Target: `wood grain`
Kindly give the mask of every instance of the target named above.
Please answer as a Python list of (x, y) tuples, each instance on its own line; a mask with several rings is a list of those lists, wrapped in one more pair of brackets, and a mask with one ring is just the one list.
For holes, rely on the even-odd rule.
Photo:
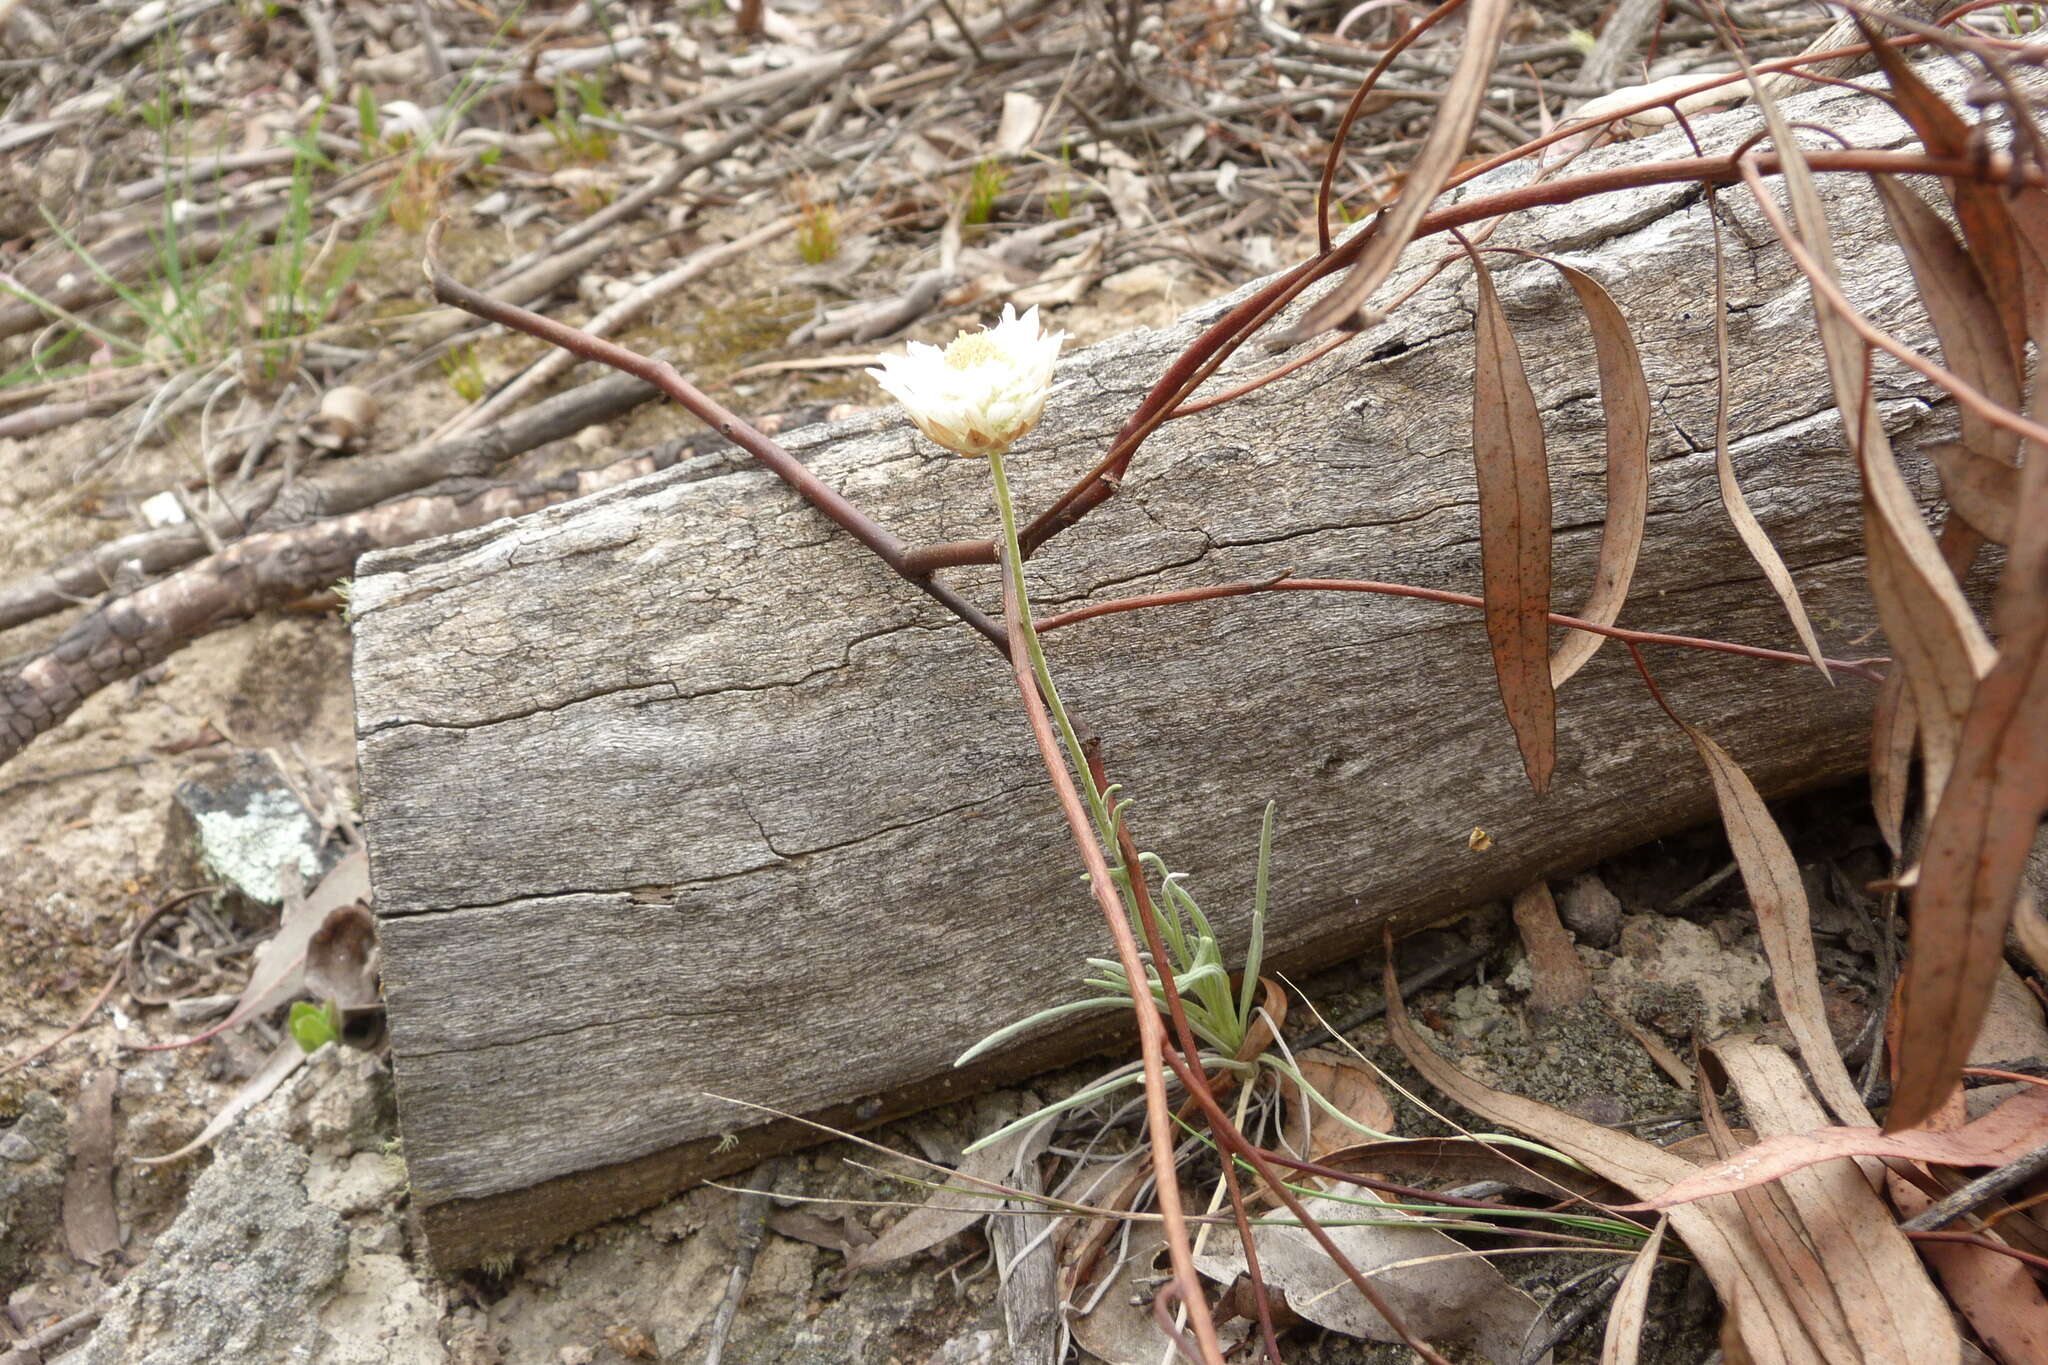
[[(964, 1076), (949, 1061), (994, 1026), (1074, 995), (1078, 968), (1106, 944), (999, 658), (764, 474), (748, 471), (692, 482), (662, 474), (527, 517), (372, 558), (353, 589), (360, 761), (408, 1165), (435, 1259), (447, 1267), (558, 1238), (808, 1137), (706, 1097), (719, 1093), (855, 1126), (1038, 1069), (1101, 1041), (1071, 1034), (1024, 1044)], [(1687, 740), (1650, 706), (1624, 650), (1607, 647), (1560, 692), (1556, 778), (1548, 797), (1531, 797), (1497, 696), (1479, 614), (1415, 601), (1284, 593), (1107, 618), (1050, 637), (1064, 694), (1099, 733), (1143, 841), (1185, 871), (1210, 914), (1241, 945), (1262, 802), (1280, 801), (1270, 946), (1295, 967), (1356, 951), (1387, 922), (1419, 923), (1712, 817), (1713, 797)], [(1117, 497), (1029, 566), (1040, 605), (1278, 575), (1379, 578), (1474, 591), (1480, 576), (1471, 446), (1472, 299), (1469, 275), (1438, 280), (1389, 323), (1288, 381), (1164, 429)], [(1602, 281), (1637, 327), (1654, 400), (1650, 519), (1626, 625), (1797, 649), (1790, 626), (1719, 510), (1712, 447), (1712, 284), (1705, 210), (1676, 186), (1527, 214), (1501, 240), (1558, 252)], [(1824, 646), (1839, 657), (1883, 652), (1862, 581), (1856, 487), (1820, 367), (1804, 288), (1780, 252), (1762, 245), (1732, 262), (1735, 462), (1758, 516), (1792, 565)], [(1726, 746), (1768, 794), (1831, 782), (1861, 767), (1872, 688), (1800, 670), (1667, 648), (1651, 660), (1675, 708)], [(1568, 284), (1534, 263), (1501, 267), (1498, 282), (1549, 431), (1559, 600), (1582, 599), (1596, 569), (1605, 445), (1591, 342)], [(936, 452), (887, 411), (788, 440), (821, 473), (911, 541), (981, 537), (995, 521), (983, 465)], [(1010, 459), (1026, 507), (1040, 506), (1095, 459), (1145, 387), (1220, 304), (1070, 356), (1045, 424)], [(1853, 295), (1880, 320), (1921, 336), (1905, 270), (1867, 190), (1839, 176), (1826, 185)], [(1885, 373), (1883, 415), (1903, 453), (1952, 429), (1949, 413), (1916, 383)], [(1893, 120), (1832, 91), (1790, 106), (1876, 146), (1901, 137)], [(1597, 152), (1594, 165), (1681, 154), (1672, 138)], [(1701, 124), (1709, 146), (1730, 146), (1755, 126), (1740, 112)], [(999, 601), (992, 568), (952, 575), (990, 610)], [(1769, 242), (1751, 207), (1728, 195), (1755, 243)]]

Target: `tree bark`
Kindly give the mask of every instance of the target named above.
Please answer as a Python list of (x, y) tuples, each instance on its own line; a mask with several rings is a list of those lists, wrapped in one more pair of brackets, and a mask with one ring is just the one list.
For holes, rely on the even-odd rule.
[[(1101, 1041), (1069, 1032), (1034, 1039), (964, 1074), (950, 1060), (996, 1026), (1076, 995), (1084, 960), (1106, 944), (999, 658), (763, 472), (688, 483), (658, 475), (568, 505), (366, 560), (354, 589), (360, 759), (408, 1164), (435, 1258), (446, 1267), (565, 1235), (816, 1135), (721, 1095), (856, 1127), (1042, 1068)], [(1409, 600), (1293, 592), (1118, 615), (1048, 637), (1062, 692), (1098, 733), (1142, 844), (1165, 855), (1241, 953), (1262, 803), (1280, 802), (1268, 944), (1292, 968), (1330, 962), (1379, 938), (1712, 817), (1713, 798), (1686, 739), (1651, 703), (1625, 650), (1611, 643), (1561, 692), (1559, 760), (1550, 796), (1531, 797), (1500, 705), (1478, 612)], [(1470, 277), (1439, 278), (1376, 332), (1255, 396), (1169, 425), (1141, 454), (1120, 494), (1029, 565), (1039, 607), (1291, 573), (1478, 591)], [(1721, 511), (1715, 486), (1712, 238), (1704, 204), (1684, 187), (1654, 187), (1519, 216), (1498, 240), (1562, 254), (1603, 281), (1637, 327), (1655, 401), (1649, 532), (1624, 625), (1797, 649), (1791, 628)], [(1883, 653), (1863, 582), (1857, 484), (1826, 389), (1804, 285), (1740, 193), (1730, 193), (1734, 465), (1835, 656)], [(1676, 648), (1649, 659), (1675, 710), (1726, 745), (1768, 794), (1832, 782), (1862, 767), (1871, 689), (1858, 680)], [(1499, 259), (1499, 285), (1546, 418), (1555, 486), (1557, 610), (1571, 610), (1591, 586), (1603, 515), (1603, 424), (1589, 336), (1569, 288), (1546, 266)], [(815, 469), (911, 542), (983, 537), (995, 524), (983, 465), (936, 452), (883, 410), (787, 441)], [(1222, 303), (1158, 332), (1142, 331), (1069, 356), (1044, 426), (1009, 457), (1027, 511), (1092, 465), (1144, 390)], [(1860, 180), (1826, 182), (1851, 295), (1883, 323), (1923, 336), (1908, 277)], [(1904, 455), (1933, 491), (1912, 451), (1952, 425), (1930, 389), (1881, 366), (1881, 410)], [(1898, 121), (1846, 91), (1795, 100), (1791, 117), (1831, 123), (1865, 146), (1896, 145)], [(1593, 154), (1593, 166), (1686, 154), (1675, 134)], [(1695, 121), (1711, 149), (1751, 135), (1751, 113)], [(994, 611), (993, 569), (950, 575)], [(1231, 383), (1274, 362), (1249, 346)], [(1410, 251), (1409, 273), (1443, 253), (1436, 241)]]

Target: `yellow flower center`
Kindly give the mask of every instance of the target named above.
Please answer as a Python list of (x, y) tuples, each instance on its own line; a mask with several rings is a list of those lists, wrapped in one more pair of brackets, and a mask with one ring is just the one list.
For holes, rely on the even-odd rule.
[(966, 371), (998, 359), (999, 351), (985, 331), (958, 335), (944, 350), (944, 360), (950, 368)]

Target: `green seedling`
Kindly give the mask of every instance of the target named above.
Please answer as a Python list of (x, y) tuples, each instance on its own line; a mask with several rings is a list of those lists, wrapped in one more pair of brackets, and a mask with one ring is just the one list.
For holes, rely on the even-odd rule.
[(340, 1014), (332, 1002), (317, 1004), (303, 1000), (294, 1003), (288, 1016), (288, 1029), (303, 1051), (310, 1054), (339, 1039), (341, 1032)]
[(466, 403), (473, 403), (482, 398), (488, 387), (476, 349), (473, 345), (466, 345), (444, 353), (439, 360), (440, 366), (454, 392)]
[(586, 118), (614, 118), (613, 113), (604, 96), (602, 78), (592, 76), (565, 78), (556, 88), (557, 113), (545, 123), (556, 144), (558, 158), (564, 162), (600, 163), (609, 159), (611, 152), (611, 137), (602, 129), (586, 124)]
[(1046, 193), (1045, 199), (1047, 210), (1055, 219), (1064, 220), (1070, 216), (1073, 208), (1073, 191), (1071, 177), (1071, 145), (1063, 141), (1060, 150), (1061, 173), (1059, 178)]
[(805, 264), (815, 266), (836, 258), (840, 247), (835, 214), (831, 205), (809, 202), (807, 195), (800, 209), (801, 219), (796, 234), (796, 243), (799, 257)]
[(962, 220), (968, 225), (983, 225), (990, 221), (996, 202), (1008, 179), (1009, 169), (1000, 162), (985, 158), (974, 166)]

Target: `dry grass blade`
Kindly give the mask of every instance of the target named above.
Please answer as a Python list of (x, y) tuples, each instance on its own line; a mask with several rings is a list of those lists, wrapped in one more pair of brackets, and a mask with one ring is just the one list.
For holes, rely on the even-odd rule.
[[(1625, 316), (1604, 288), (1587, 273), (1559, 262), (1551, 261), (1578, 295), (1592, 332), (1607, 427), (1606, 517), (1594, 586), (1577, 616), (1604, 625), (1614, 625), (1627, 596), (1642, 543), (1648, 505), (1650, 397), (1641, 358)], [(1607, 637), (1582, 632), (1570, 634), (1551, 659), (1551, 687), (1560, 687), (1590, 659)]]
[(1660, 1219), (1648, 1240), (1644, 1244), (1621, 1284), (1611, 1307), (1602, 1348), (1601, 1365), (1636, 1365), (1647, 1314), (1648, 1295), (1669, 1221)]
[(1779, 827), (1744, 771), (1721, 746), (1697, 728), (1685, 727), (1708, 770), (1730, 845), (1745, 882), (1772, 970), (1772, 978), (1780, 1008), (1815, 1083), (1838, 1118), (1847, 1124), (1870, 1123), (1869, 1115), (1832, 1039), (1821, 994), (1810, 920), (1810, 909), (1797, 862)]
[(1479, 113), (1512, 8), (1511, 0), (1472, 0), (1466, 7), (1467, 29), (1442, 102), (1423, 145), (1404, 178), (1400, 198), (1366, 229), (1374, 235), (1363, 255), (1341, 283), (1288, 332), (1275, 340), (1276, 347), (1292, 346), (1333, 328), (1360, 326), (1370, 296), (1389, 275), (1422, 218), (1454, 170), (1464, 152)]
[[(1647, 1191), (1660, 1191), (1699, 1171), (1687, 1158), (1539, 1102), (1486, 1087), (1437, 1054), (1417, 1031), (1402, 1001), (1390, 961), (1383, 980), (1389, 1033), (1403, 1055), (1429, 1085), (1470, 1111), (1533, 1136), (1642, 1198)], [(1744, 1306), (1744, 1345), (1759, 1363), (1822, 1361), (1780, 1287), (1765, 1267), (1762, 1254), (1732, 1199), (1686, 1203), (1671, 1210), (1671, 1223), (1712, 1282), (1724, 1304)]]
[[(1862, 1359), (1956, 1361), (1961, 1347), (1950, 1313), (1910, 1244), (1854, 1161), (1840, 1160), (1803, 1168), (1770, 1186), (1787, 1200), (1806, 1244), (1811, 1247)], [(1826, 1118), (1785, 1054), (1775, 1048), (1748, 1041), (1727, 1041), (1714, 1049), (1740, 1094), (1752, 1125), (1766, 1138), (1825, 1125)]]
[(1472, 255), (1479, 295), (1475, 364), (1474, 453), (1477, 474), (1485, 622), (1503, 703), (1518, 742), (1529, 781), (1538, 795), (1546, 791), (1555, 765), (1556, 709), (1547, 642), (1551, 571), (1551, 498), (1540, 412), (1488, 269), (1476, 251)]
[(1724, 510), (1743, 544), (1781, 602), (1803, 648), (1826, 677), (1831, 675), (1796, 583), (1775, 546), (1749, 506), (1734, 469), (1729, 440), (1730, 355), (1726, 290), (1726, 267), (1719, 207), (1712, 188), (1707, 189), (1713, 233), (1715, 276), (1716, 402), (1715, 450), (1717, 482)]

